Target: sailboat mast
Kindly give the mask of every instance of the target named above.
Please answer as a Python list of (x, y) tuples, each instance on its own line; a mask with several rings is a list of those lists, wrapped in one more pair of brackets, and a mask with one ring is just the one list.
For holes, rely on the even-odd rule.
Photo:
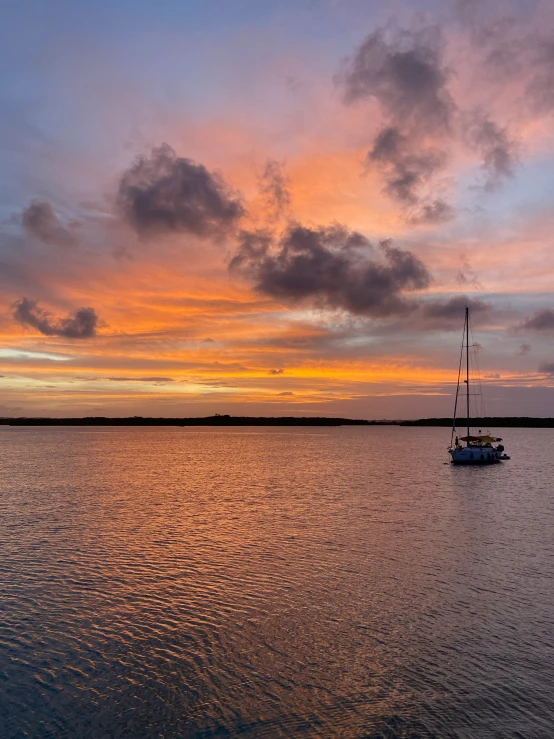
[(466, 332), (466, 403), (467, 411), (466, 415), (467, 421), (467, 445), (469, 445), (470, 427), (470, 401), (469, 378), (469, 309), (467, 305), (465, 310), (466, 314), (465, 316)]

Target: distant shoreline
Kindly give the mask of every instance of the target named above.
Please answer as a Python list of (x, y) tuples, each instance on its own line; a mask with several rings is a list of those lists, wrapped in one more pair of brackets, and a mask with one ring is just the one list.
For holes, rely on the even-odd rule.
[[(554, 418), (520, 417), (482, 417), (470, 419), (470, 425), (473, 429), (478, 428), (554, 428)], [(426, 418), (428, 419), (408, 420), (399, 421), (397, 425), (406, 426), (435, 427), (452, 427), (452, 418)], [(463, 430), (466, 426), (467, 422), (465, 418), (458, 418), (456, 421), (456, 429)]]
[(121, 418), (99, 417), (67, 418), (0, 418), (0, 425), (21, 426), (330, 426), (353, 425), (373, 425), (374, 422), (352, 419), (317, 417), (256, 417), (220, 415), (205, 417), (177, 418), (153, 417), (129, 417)]
[[(356, 426), (380, 426), (385, 425), (431, 427), (452, 427), (452, 418), (432, 418), (412, 420), (370, 420), (322, 417), (261, 417), (214, 415), (215, 416), (193, 418), (135, 417), (112, 418), (107, 417), (57, 418), (38, 417), (10, 418), (0, 418), (0, 425), (15, 426), (214, 426), (218, 427), (237, 426), (271, 426), (280, 427), (291, 426), (302, 427), (325, 426), (334, 427), (351, 425)], [(554, 418), (514, 417), (486, 417), (471, 419), (471, 427), (496, 428), (554, 428)], [(457, 429), (463, 429), (466, 423), (465, 419), (457, 419)]]

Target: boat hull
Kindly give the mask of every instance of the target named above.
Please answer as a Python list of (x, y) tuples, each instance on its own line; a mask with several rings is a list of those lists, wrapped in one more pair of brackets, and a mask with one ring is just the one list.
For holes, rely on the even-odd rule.
[(449, 450), (452, 464), (459, 465), (488, 465), (497, 464), (506, 459), (510, 458), (494, 448), (483, 448), (459, 447), (454, 449)]
[(502, 460), (500, 459), (496, 459), (482, 460), (478, 459), (468, 460), (455, 459), (453, 458), (450, 462), (454, 465), (465, 465), (480, 466), (487, 465), (500, 464)]

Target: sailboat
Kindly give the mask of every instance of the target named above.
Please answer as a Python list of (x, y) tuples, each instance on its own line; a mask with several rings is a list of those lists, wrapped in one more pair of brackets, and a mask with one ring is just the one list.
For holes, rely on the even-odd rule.
[[(479, 432), (476, 436), (471, 433), (470, 420), (470, 381), (469, 307), (465, 307), (465, 318), (459, 367), (452, 428), (451, 441), (448, 451), (451, 456), (451, 463), (457, 465), (486, 465), (495, 464), (511, 458), (505, 452), (501, 438)], [(466, 378), (462, 381), (466, 386), (466, 418), (465, 427), (466, 435), (459, 438), (456, 429), (458, 404), (460, 397), (460, 384), (464, 355), (465, 361)]]

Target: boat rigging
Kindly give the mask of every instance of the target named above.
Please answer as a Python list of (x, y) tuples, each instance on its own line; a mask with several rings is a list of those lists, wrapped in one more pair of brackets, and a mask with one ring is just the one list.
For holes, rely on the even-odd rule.
[[(451, 463), (458, 465), (484, 465), (495, 464), (511, 458), (505, 452), (501, 438), (482, 433), (480, 428), (478, 435), (472, 435), (470, 425), (470, 351), (469, 336), (470, 332), (469, 323), (469, 309), (466, 305), (459, 367), (450, 445), (448, 451), (451, 456)], [(465, 436), (459, 438), (456, 432), (457, 414), (460, 395), (460, 384), (464, 355), (464, 351), (466, 376), (463, 382), (466, 386), (465, 396), (466, 402)]]

